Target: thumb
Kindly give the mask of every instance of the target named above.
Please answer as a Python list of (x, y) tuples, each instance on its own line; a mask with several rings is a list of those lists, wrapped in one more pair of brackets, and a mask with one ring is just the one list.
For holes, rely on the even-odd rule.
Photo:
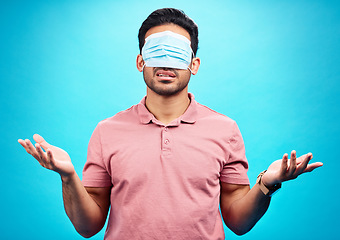
[(45, 151), (51, 146), (49, 143), (47, 143), (43, 137), (37, 134), (34, 134), (33, 137), (34, 140), (42, 146)]

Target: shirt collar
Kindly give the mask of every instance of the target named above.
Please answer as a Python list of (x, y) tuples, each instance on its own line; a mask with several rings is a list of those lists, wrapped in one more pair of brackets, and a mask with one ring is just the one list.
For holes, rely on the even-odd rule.
[[(178, 126), (181, 122), (188, 123), (192, 124), (196, 122), (197, 118), (197, 104), (198, 104), (195, 100), (194, 96), (192, 93), (188, 93), (189, 97), (191, 101), (187, 109), (184, 114), (177, 119), (170, 123), (169, 125), (176, 126)], [(148, 111), (145, 104), (146, 100), (146, 95), (140, 102), (137, 106), (137, 110), (139, 118), (141, 123), (146, 124), (148, 124), (152, 122), (158, 122), (158, 121), (154, 116), (153, 114)]]

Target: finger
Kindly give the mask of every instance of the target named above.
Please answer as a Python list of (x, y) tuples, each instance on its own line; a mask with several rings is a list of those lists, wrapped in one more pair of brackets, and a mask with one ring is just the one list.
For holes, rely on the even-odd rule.
[(306, 154), (302, 155), (300, 157), (296, 158), (296, 164), (299, 165), (304, 163), (305, 159), (308, 155), (309, 154)]
[(44, 160), (42, 161), (46, 162), (46, 152), (45, 154), (41, 148), (41, 146), (37, 143), (36, 142), (35, 146), (38, 154), (41, 160)]
[(306, 168), (309, 162), (312, 158), (312, 153), (308, 153), (308, 154), (303, 155), (298, 158), (298, 164), (296, 173), (299, 174), (301, 174)]
[(51, 145), (47, 143), (43, 137), (38, 134), (34, 134), (33, 137), (34, 140), (41, 145), (42, 148), (46, 151)]
[(28, 153), (34, 157), (36, 159), (37, 159), (40, 164), (43, 165), (41, 162), (41, 160), (38, 152), (37, 151), (38, 155), (36, 155), (34, 154), (35, 150), (33, 146), (33, 148), (29, 146), (31, 145), (27, 144), (31, 142), (27, 139), (25, 140), (19, 139), (18, 142), (24, 147), (27, 152)]
[(46, 163), (47, 165), (46, 159), (46, 155), (43, 150), (42, 150), (40, 145), (37, 143), (36, 142), (35, 147), (36, 155), (33, 155), (37, 161), (38, 161), (40, 165), (46, 168)]
[(21, 139), (18, 139), (19, 144), (29, 153), (29, 151), (25, 141)]
[(30, 154), (37, 159), (39, 158), (38, 154), (35, 148), (29, 139), (26, 139), (25, 141), (28, 151), (29, 155)]
[(41, 166), (46, 167), (46, 158), (41, 158), (39, 153), (38, 152), (38, 151), (33, 145), (30, 141), (31, 140), (26, 139), (25, 141), (27, 146), (29, 150), (31, 155), (38, 161)]
[(291, 156), (289, 164), (288, 175), (291, 176), (295, 173), (296, 167), (296, 152), (294, 149), (291, 153)]
[(46, 153), (47, 155), (47, 160), (51, 167), (52, 170), (55, 166), (54, 160), (53, 156), (52, 151), (51, 152), (48, 148)]
[(28, 145), (25, 140), (23, 140), (19, 142), (26, 151), (28, 154), (32, 155), (31, 151)]
[(308, 164), (307, 166), (303, 173), (307, 172), (311, 172), (315, 169), (320, 167), (324, 165), (323, 164), (322, 162), (314, 162), (316, 163)]
[(42, 166), (48, 169), (53, 169), (54, 167), (54, 160), (52, 156), (52, 151), (49, 149), (47, 149), (46, 153), (44, 152), (43, 151), (41, 147), (37, 142), (36, 145), (36, 146), (38, 153), (40, 152), (42, 159), (42, 161), (40, 163)]
[(281, 176), (282, 176), (286, 175), (288, 166), (288, 155), (286, 152), (283, 156), (281, 164)]

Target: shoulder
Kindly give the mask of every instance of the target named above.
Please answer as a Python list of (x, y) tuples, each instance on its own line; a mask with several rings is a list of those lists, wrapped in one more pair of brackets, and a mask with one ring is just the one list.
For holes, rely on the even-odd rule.
[(223, 139), (227, 142), (236, 136), (241, 135), (237, 124), (234, 120), (229, 117), (214, 110), (204, 105), (197, 103), (197, 118), (195, 124), (197, 128), (201, 130), (206, 134), (213, 137), (215, 139)]
[(133, 105), (133, 106), (123, 111), (119, 112), (112, 116), (108, 118), (102, 120), (98, 123), (93, 132), (91, 138), (96, 139), (102, 139), (99, 141), (105, 141), (105, 139), (110, 139), (115, 138), (115, 137), (124, 135), (127, 131), (132, 131), (140, 126), (140, 122), (137, 114), (135, 109), (136, 105)]
[(114, 115), (108, 118), (104, 119), (98, 123), (99, 128), (100, 127), (104, 127), (108, 125), (117, 124), (121, 124), (129, 122), (138, 120), (137, 116), (136, 109), (135, 109), (137, 105), (133, 105), (133, 106), (127, 109), (117, 113)]
[(232, 126), (236, 124), (236, 123), (233, 119), (208, 107), (199, 103), (197, 103), (198, 120), (203, 120), (208, 121), (212, 123), (221, 123), (225, 125)]

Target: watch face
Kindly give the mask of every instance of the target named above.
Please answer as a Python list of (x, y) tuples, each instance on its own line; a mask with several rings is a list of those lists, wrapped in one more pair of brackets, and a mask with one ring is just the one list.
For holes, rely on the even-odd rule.
[(281, 189), (281, 185), (283, 184), (279, 183), (281, 184), (277, 184), (273, 187), (274, 188), (270, 190), (271, 194), (270, 192), (270, 196), (272, 196), (276, 193)]

